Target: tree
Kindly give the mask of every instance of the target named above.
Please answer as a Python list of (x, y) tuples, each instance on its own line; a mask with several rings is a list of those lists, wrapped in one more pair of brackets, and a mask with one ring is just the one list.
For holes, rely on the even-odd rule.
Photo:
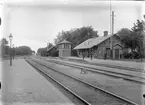
[(42, 48), (38, 48), (37, 53), (37, 54), (46, 55), (47, 51), (47, 49), (52, 48), (50, 47), (55, 46), (51, 43), (49, 43), (48, 42), (47, 47)]
[(143, 21), (137, 20), (137, 22), (133, 24), (135, 25), (131, 28), (133, 32), (136, 32), (143, 31)]
[(143, 21), (137, 20), (136, 24), (135, 22), (134, 25), (132, 28), (132, 35), (133, 35), (136, 42), (135, 45), (136, 43), (137, 49), (138, 51), (141, 56), (141, 57), (145, 57), (145, 53), (144, 55), (145, 51), (145, 32), (144, 34), (145, 28), (144, 24), (145, 22), (142, 20)]
[(123, 28), (117, 32), (119, 35), (126, 48), (130, 48), (132, 52), (136, 52), (139, 53), (140, 57), (145, 57), (144, 52), (145, 54), (144, 48), (145, 50), (145, 36), (144, 29), (145, 31), (144, 21), (137, 20), (137, 21), (131, 29), (132, 30), (125, 28)]
[(51, 48), (53, 45), (52, 43), (48, 43), (47, 45), (47, 49)]
[(35, 51), (33, 49), (32, 53), (35, 54)]
[(124, 28), (120, 29), (117, 33), (119, 34), (119, 38), (120, 37), (122, 42), (126, 48), (131, 48), (132, 44), (131, 46), (131, 38), (132, 40), (131, 35), (131, 30), (127, 28)]
[(1, 56), (5, 56), (9, 54), (9, 46), (6, 44), (8, 44), (8, 40), (7, 42), (6, 38), (2, 38), (0, 42), (1, 43), (0, 46), (1, 52)]
[(139, 44), (139, 36), (137, 36), (137, 34), (129, 29), (125, 28), (123, 28), (116, 33), (118, 33), (120, 37), (122, 42), (123, 42), (125, 47), (128, 48), (130, 48), (132, 52), (136, 50)]
[(6, 38), (2, 38), (1, 41), (1, 43), (5, 45), (8, 44), (8, 40), (7, 42)]
[[(84, 27), (72, 29), (68, 31), (65, 31), (59, 32), (56, 39), (54, 39), (55, 45), (59, 44), (59, 43), (65, 39), (71, 42), (72, 44), (72, 48), (76, 47), (77, 45), (90, 38), (94, 37), (98, 37), (98, 33), (97, 35), (98, 32), (94, 30), (91, 26), (86, 26), (88, 27)], [(72, 55), (76, 56), (77, 55), (76, 51), (72, 51)]]
[(20, 47), (16, 47), (15, 50), (16, 55), (31, 55), (32, 53), (32, 51), (30, 47), (26, 46), (18, 46)]
[(46, 51), (46, 48), (40, 48), (37, 50), (37, 54), (41, 54), (41, 52)]

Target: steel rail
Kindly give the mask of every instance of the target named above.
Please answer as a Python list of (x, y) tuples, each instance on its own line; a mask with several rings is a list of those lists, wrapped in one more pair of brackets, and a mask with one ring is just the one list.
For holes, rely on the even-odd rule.
[[(91, 104), (81, 97), (75, 93), (65, 86), (53, 78), (52, 76), (48, 75), (48, 73), (44, 73), (46, 72), (38, 68), (31, 63), (29, 63), (31, 62), (27, 60), (25, 61), (37, 70), (48, 76), (50, 78), (55, 82), (65, 89), (66, 90), (72, 94), (80, 100), (86, 105), (91, 105)], [(34, 62), (35, 62), (35, 61), (34, 60)], [(37, 63), (37, 62), (36, 61), (36, 63)], [(40, 65), (41, 65), (41, 64), (40, 63)]]
[[(67, 66), (75, 68), (84, 69), (88, 70), (87, 71), (99, 73), (105, 75), (106, 75), (117, 78), (122, 78), (129, 81), (140, 83), (145, 84), (145, 82), (133, 79), (128, 78), (131, 77), (133, 77), (140, 78), (145, 80), (145, 78), (141, 77), (133, 76), (127, 74), (114, 72), (110, 71), (108, 71), (101, 69), (97, 69), (92, 67), (88, 67), (79, 65), (68, 63), (64, 62), (66, 63), (58, 61), (56, 61), (52, 60), (54, 61), (54, 63)], [(43, 59), (49, 62), (51, 62), (51, 60), (49, 60)], [(127, 77), (121, 77), (123, 76), (129, 76)], [(112, 75), (114, 74), (118, 74), (116, 75)], [(109, 74), (112, 73), (113, 73), (113, 74)]]
[(116, 98), (131, 104), (134, 105), (138, 105), (138, 104), (121, 96), (115, 94), (106, 90), (93, 85), (83, 80), (80, 80), (80, 79), (69, 75), (61, 72), (55, 69), (41, 63), (37, 61), (33, 60), (31, 60), (49, 69), (51, 69), (62, 74), (74, 79), (83, 83), (93, 88), (101, 91), (107, 94), (113, 96), (111, 97), (116, 97)]
[[(125, 67), (113, 65), (106, 64), (96, 63), (92, 63), (91, 61), (91, 63), (87, 61), (86, 62), (84, 61), (79, 61), (76, 59), (72, 59), (60, 58), (61, 59), (68, 61), (73, 61), (71, 62), (76, 61), (80, 63), (93, 65), (100, 66), (108, 67), (112, 68), (123, 69), (124, 71), (124, 69), (129, 71), (142, 72), (145, 70), (143, 69), (141, 69), (129, 67)], [(52, 59), (54, 59), (53, 57)]]

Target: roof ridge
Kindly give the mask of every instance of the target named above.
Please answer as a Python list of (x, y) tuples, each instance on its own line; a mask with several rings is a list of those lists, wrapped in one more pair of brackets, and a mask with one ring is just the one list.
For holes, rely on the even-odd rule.
[[(85, 49), (90, 48), (94, 46), (99, 44), (109, 38), (117, 34), (112, 34), (114, 35), (101, 36), (93, 38), (90, 38), (86, 40), (74, 48), (75, 49)], [(90, 42), (91, 42), (91, 43), (90, 44)]]

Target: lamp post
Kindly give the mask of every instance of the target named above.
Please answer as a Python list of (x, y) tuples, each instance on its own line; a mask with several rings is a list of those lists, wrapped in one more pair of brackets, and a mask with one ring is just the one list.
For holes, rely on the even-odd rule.
[(14, 61), (15, 52), (14, 43), (12, 46), (12, 56), (14, 57), (12, 57)]
[(12, 48), (11, 50), (13, 36), (10, 34), (9, 38), (10, 42), (10, 66), (12, 66), (12, 50), (11, 52)]

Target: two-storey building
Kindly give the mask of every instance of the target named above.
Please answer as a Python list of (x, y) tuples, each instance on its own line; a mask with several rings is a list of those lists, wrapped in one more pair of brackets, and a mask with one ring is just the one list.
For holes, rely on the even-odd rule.
[(58, 44), (59, 56), (60, 57), (66, 57), (71, 56), (71, 42), (70, 42), (66, 40), (63, 41)]

